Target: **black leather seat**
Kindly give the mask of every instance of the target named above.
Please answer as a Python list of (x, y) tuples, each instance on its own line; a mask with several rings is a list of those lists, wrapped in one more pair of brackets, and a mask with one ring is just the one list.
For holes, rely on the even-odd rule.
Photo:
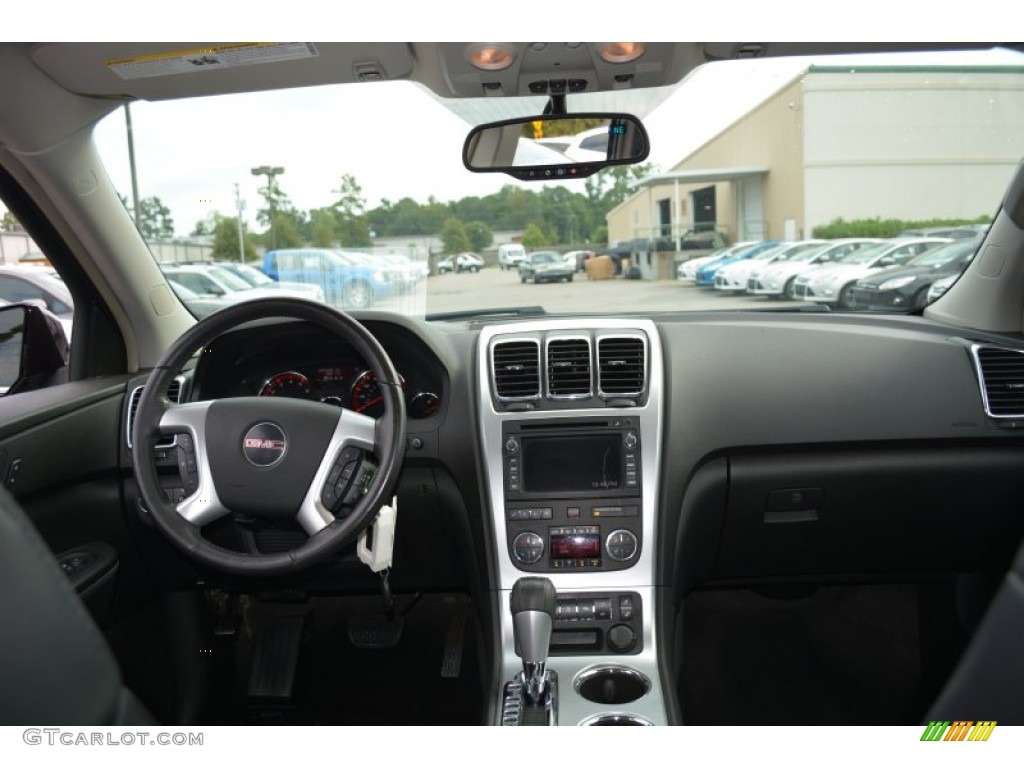
[(68, 725), (85, 726), (155, 724), (155, 720), (133, 694), (123, 687), (118, 665), (106, 641), (55, 562), (54, 557), (15, 500), (0, 487), (0, 725)]

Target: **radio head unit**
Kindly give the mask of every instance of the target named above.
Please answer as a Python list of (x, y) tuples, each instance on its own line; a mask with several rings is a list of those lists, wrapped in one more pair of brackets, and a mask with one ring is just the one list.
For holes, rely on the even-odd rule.
[(507, 547), (515, 567), (528, 572), (551, 572), (565, 570), (619, 570), (631, 567), (639, 556), (642, 530), (640, 460), (641, 440), (638, 420), (631, 416), (599, 419), (507, 421), (503, 426), (502, 447)]

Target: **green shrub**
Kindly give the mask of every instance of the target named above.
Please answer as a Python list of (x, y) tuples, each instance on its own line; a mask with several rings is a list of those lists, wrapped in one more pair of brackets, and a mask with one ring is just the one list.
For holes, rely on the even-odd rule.
[(991, 216), (982, 215), (972, 219), (936, 219), (912, 221), (876, 218), (847, 221), (840, 217), (827, 224), (814, 227), (812, 231), (812, 237), (826, 239), (853, 237), (868, 237), (891, 238), (906, 230), (923, 228), (987, 223), (991, 221)]

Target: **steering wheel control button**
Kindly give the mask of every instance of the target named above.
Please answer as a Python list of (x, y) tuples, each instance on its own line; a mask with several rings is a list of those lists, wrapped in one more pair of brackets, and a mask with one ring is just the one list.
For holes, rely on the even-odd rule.
[(275, 424), (268, 422), (264, 422), (251, 427), (246, 433), (242, 442), (242, 448), (243, 454), (250, 464), (259, 467), (268, 468), (274, 466), (282, 460), (287, 450), (287, 442), (283, 430)]
[(544, 543), (541, 537), (535, 532), (523, 532), (516, 537), (513, 543), (513, 552), (516, 560), (524, 564), (531, 565), (535, 564), (541, 559), (544, 549)]
[(638, 542), (635, 534), (628, 530), (622, 529), (618, 529), (609, 534), (606, 540), (606, 550), (612, 559), (619, 562), (624, 562), (633, 558), (637, 552), (638, 546)]

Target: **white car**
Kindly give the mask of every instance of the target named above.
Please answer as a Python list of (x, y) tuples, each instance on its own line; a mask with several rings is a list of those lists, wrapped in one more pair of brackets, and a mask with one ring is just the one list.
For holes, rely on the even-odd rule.
[(315, 286), (316, 290), (312, 291), (306, 285), (298, 284), (291, 288), (272, 281), (257, 288), (244, 278), (238, 275), (231, 269), (211, 263), (212, 264), (161, 265), (164, 274), (200, 297), (221, 297), (230, 295), (239, 300), (262, 298), (278, 298), (287, 296), (310, 299), (316, 297), (318, 290), (320, 298), (315, 300), (323, 301), (323, 291)]
[(794, 282), (794, 298), (835, 305), (848, 309), (854, 306), (853, 290), (856, 282), (877, 270), (900, 265), (932, 248), (952, 241), (948, 238), (908, 238), (895, 240), (858, 250), (836, 262), (820, 266), (799, 275)]
[(252, 265), (238, 262), (213, 262), (217, 267), (226, 270), (239, 277), (252, 287), (276, 291), (279, 296), (294, 296), (320, 302), (326, 300), (322, 287), (312, 284), (293, 282), (277, 282)]
[(684, 281), (695, 281), (697, 271), (704, 265), (714, 260), (732, 255), (750, 246), (757, 244), (758, 241), (742, 241), (726, 248), (720, 249), (708, 255), (692, 258), (679, 264), (677, 268), (677, 280)]
[(506, 243), (498, 246), (498, 262), (500, 269), (505, 270), (517, 269), (519, 264), (526, 256), (526, 251), (524, 246), (519, 243)]
[(820, 240), (808, 240), (789, 243), (784, 243), (760, 252), (751, 258), (723, 266), (715, 273), (714, 290), (726, 292), (742, 292), (747, 290), (749, 277), (754, 271), (774, 262), (787, 260), (801, 253), (820, 247), (826, 241)]
[(607, 126), (582, 131), (575, 135), (536, 139), (536, 143), (556, 151), (572, 161), (577, 162), (585, 162), (602, 161), (607, 159), (609, 130)]
[(748, 277), (747, 294), (794, 298), (793, 291), (797, 276), (817, 266), (835, 261), (861, 248), (872, 246), (885, 241), (879, 238), (846, 238), (829, 241), (825, 245), (803, 251), (786, 260), (773, 263), (753, 270)]
[(465, 252), (459, 254), (454, 257), (450, 256), (438, 262), (438, 272), (442, 274), (453, 271), (457, 273), (466, 272), (477, 272), (484, 267), (485, 263), (481, 257), (474, 253)]
[(0, 300), (9, 303), (16, 303), (26, 301), (35, 301), (40, 303), (60, 321), (68, 340), (72, 338), (74, 306), (70, 292), (54, 269), (43, 266), (0, 265)]

